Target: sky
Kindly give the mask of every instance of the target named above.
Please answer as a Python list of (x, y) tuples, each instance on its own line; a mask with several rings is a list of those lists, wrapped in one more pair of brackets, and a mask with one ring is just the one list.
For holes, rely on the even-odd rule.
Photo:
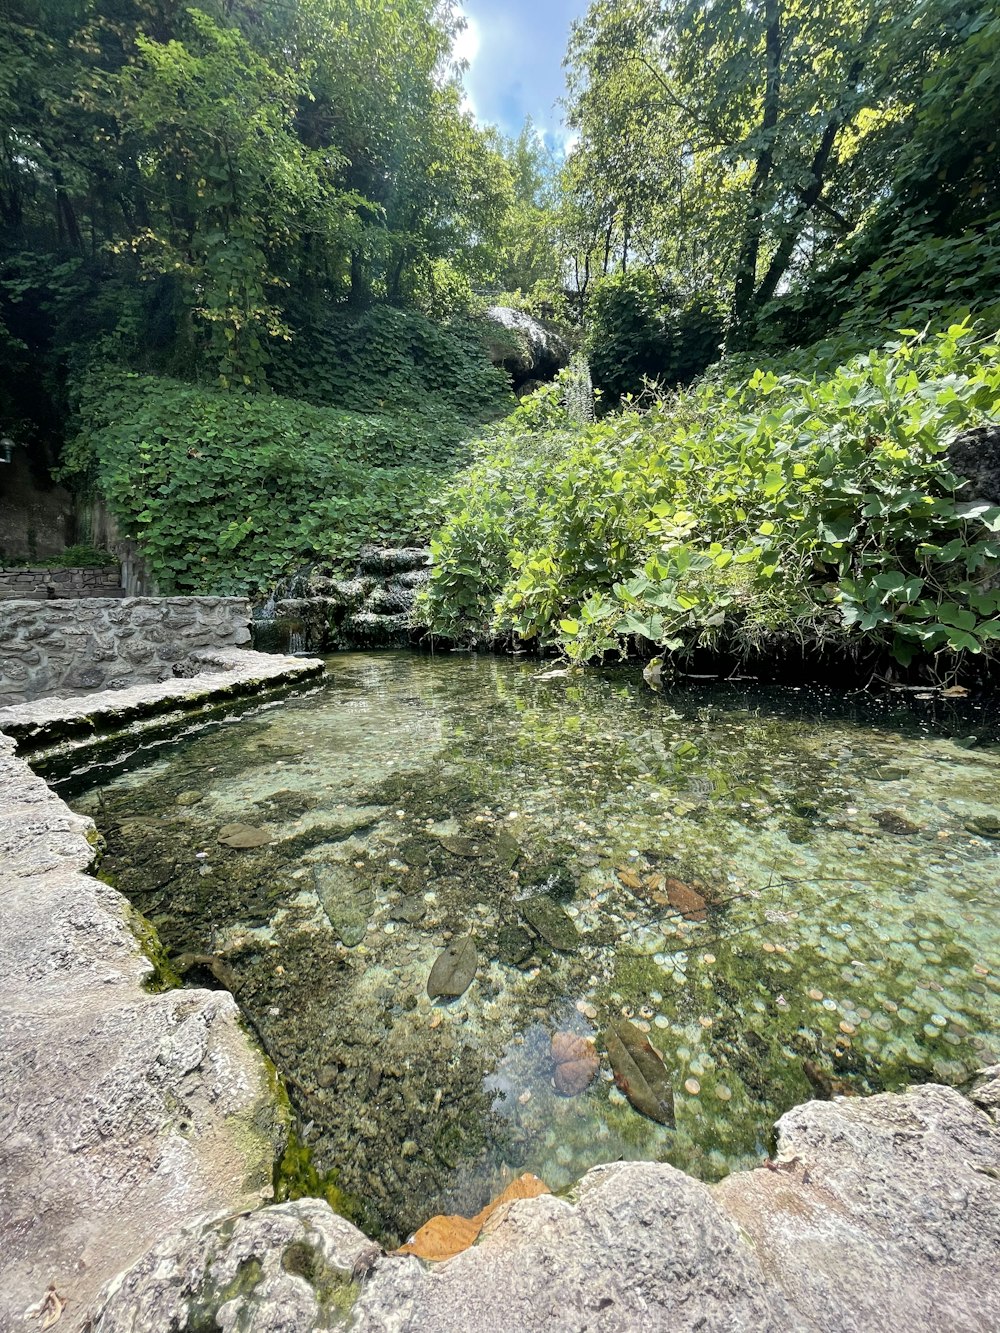
[(505, 134), (516, 134), (529, 114), (553, 146), (564, 146), (568, 134), (562, 123), (563, 112), (556, 104), (565, 91), (562, 64), (572, 20), (586, 13), (588, 0), (463, 0), (459, 7), (469, 22), (468, 30), (460, 36), (456, 52), (470, 62), (464, 79), (469, 103), (479, 122), (496, 124)]

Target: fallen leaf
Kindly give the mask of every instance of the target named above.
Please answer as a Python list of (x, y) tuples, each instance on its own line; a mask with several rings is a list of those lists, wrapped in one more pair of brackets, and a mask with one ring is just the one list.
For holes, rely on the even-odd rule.
[(551, 1192), (542, 1180), (528, 1172), (514, 1181), (499, 1195), (472, 1218), (455, 1215), (441, 1215), (433, 1217), (416, 1232), (409, 1242), (393, 1253), (398, 1254), (411, 1254), (426, 1261), (439, 1262), (451, 1258), (469, 1248), (475, 1243), (487, 1222), (499, 1208), (516, 1200), (533, 1198)]
[(554, 1034), (551, 1043), (551, 1057), (555, 1067), (554, 1082), (556, 1091), (564, 1096), (576, 1096), (583, 1092), (591, 1083), (599, 1067), (599, 1060), (592, 1040), (568, 1032)]
[(634, 891), (640, 890), (643, 886), (643, 882), (641, 878), (636, 872), (629, 868), (625, 867), (619, 867), (616, 873), (621, 883), (627, 888)]
[(466, 936), (449, 943), (435, 961), (428, 979), (427, 992), (431, 999), (440, 996), (450, 998), (461, 996), (470, 985), (476, 974), (478, 959), (475, 943), (471, 936)]
[(402, 1254), (412, 1254), (419, 1258), (434, 1262), (439, 1262), (455, 1256), (470, 1247), (478, 1237), (482, 1228), (477, 1219), (470, 1219), (456, 1215), (440, 1215), (432, 1218), (417, 1231), (411, 1240), (395, 1253)]
[(968, 696), (969, 692), (967, 688), (958, 685), (954, 685), (941, 690), (942, 697), (952, 697), (956, 698)]
[(606, 1046), (615, 1076), (616, 1085), (636, 1109), (659, 1123), (671, 1127), (675, 1124), (673, 1092), (668, 1073), (661, 1056), (650, 1043), (648, 1037), (631, 1022), (622, 1021), (609, 1028), (606, 1034)]
[(706, 899), (693, 888), (677, 879), (667, 878), (665, 883), (668, 899), (671, 906), (687, 920), (692, 921), (704, 921), (706, 917)]

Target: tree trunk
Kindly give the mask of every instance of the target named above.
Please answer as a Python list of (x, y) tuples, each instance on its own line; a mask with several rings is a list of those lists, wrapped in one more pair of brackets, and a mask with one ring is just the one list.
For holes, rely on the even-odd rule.
[(774, 153), (781, 99), (781, 68), (782, 46), (780, 0), (765, 0), (765, 88), (760, 133), (753, 178), (750, 185), (747, 216), (737, 262), (732, 306), (726, 340), (726, 351), (745, 344), (751, 331), (766, 195), (774, 163)]

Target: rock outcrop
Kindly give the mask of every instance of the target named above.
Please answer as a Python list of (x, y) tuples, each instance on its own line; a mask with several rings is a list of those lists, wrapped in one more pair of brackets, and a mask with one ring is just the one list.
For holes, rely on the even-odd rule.
[(948, 448), (948, 462), (953, 471), (960, 477), (967, 479), (967, 483), (959, 492), (959, 497), (962, 502), (987, 501), (993, 504), (1000, 504), (1000, 425), (992, 424), (962, 431), (953, 438)]
[(65, 1306), (58, 1328), (81, 1329), (86, 1309), (109, 1278), (141, 1256), (159, 1237), (181, 1225), (254, 1206), (270, 1197), (274, 1157), (285, 1131), (269, 1069), (242, 1029), (234, 999), (224, 992), (189, 989), (153, 994), (142, 985), (154, 970), (136, 938), (144, 929), (121, 894), (85, 873), (96, 857), (98, 838), (92, 822), (74, 814), (14, 754), (13, 742), (0, 734), (0, 1266), (0, 1329), (21, 1327), (24, 1309), (43, 1300), (50, 1283)]
[[(638, 1329), (676, 1333), (879, 1333), (887, 1327), (913, 1333), (986, 1333), (994, 1328), (1000, 1293), (1000, 1135), (988, 1115), (951, 1089), (929, 1085), (896, 1095), (807, 1103), (779, 1121), (776, 1160), (709, 1187), (662, 1163), (620, 1162), (590, 1170), (568, 1200), (546, 1195), (503, 1205), (490, 1217), (476, 1246), (443, 1263), (428, 1266), (410, 1255), (382, 1255), (358, 1230), (315, 1200), (277, 1207), (158, 1243), (129, 1273), (113, 1281), (94, 1313), (93, 1333), (199, 1333), (204, 1327), (290, 1333), (347, 1326), (355, 1333), (630, 1333)], [(997, 1071), (986, 1071), (982, 1088), (990, 1090)]]
[(487, 319), (496, 329), (495, 335), (491, 337), (487, 350), (494, 365), (500, 366), (510, 374), (516, 388), (530, 381), (544, 381), (553, 379), (558, 371), (568, 364), (571, 348), (565, 337), (552, 326), (520, 311), (508, 307), (492, 306), (486, 312)]
[(286, 1333), (342, 1327), (358, 1292), (357, 1281), (371, 1269), (381, 1250), (322, 1201), (306, 1198), (168, 1236), (112, 1284), (93, 1319), (90, 1333), (161, 1333), (165, 1330), (221, 1329), (225, 1333)]
[(254, 622), (254, 643), (264, 650), (317, 652), (353, 648), (406, 647), (419, 641), (425, 630), (415, 622), (413, 612), (417, 592), (430, 578), (430, 551), (422, 547), (392, 548), (370, 546), (362, 549), (354, 575), (348, 578), (311, 575), (294, 589), (299, 595), (275, 600), (269, 615)]

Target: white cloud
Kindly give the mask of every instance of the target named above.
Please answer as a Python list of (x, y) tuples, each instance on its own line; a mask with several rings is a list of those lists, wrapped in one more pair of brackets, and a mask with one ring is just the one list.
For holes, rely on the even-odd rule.
[(480, 31), (476, 21), (468, 16), (459, 6), (455, 6), (455, 11), (465, 19), (466, 25), (464, 29), (457, 34), (453, 46), (453, 55), (456, 60), (466, 62), (471, 66), (474, 62), (479, 53), (481, 45)]

